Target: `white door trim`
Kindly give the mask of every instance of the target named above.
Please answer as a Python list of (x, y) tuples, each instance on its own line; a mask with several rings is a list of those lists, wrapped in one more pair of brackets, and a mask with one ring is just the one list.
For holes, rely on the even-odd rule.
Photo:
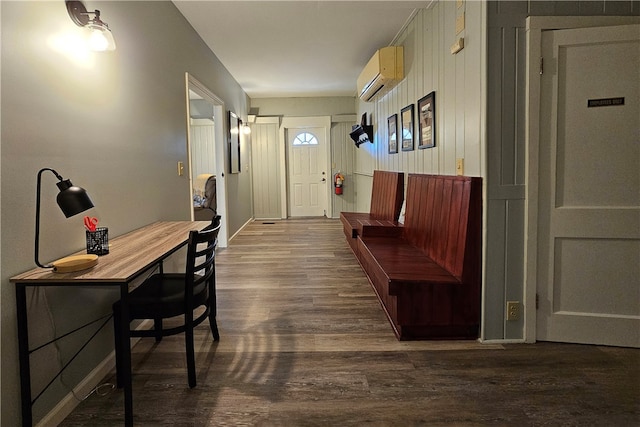
[(624, 17), (590, 16), (588, 17), (528, 17), (526, 21), (526, 39), (527, 53), (526, 66), (525, 121), (526, 125), (525, 140), (526, 149), (525, 170), (525, 184), (526, 188), (525, 203), (525, 220), (524, 227), (525, 231), (524, 300), (525, 311), (524, 322), (524, 336), (525, 342), (536, 342), (536, 310), (538, 229), (537, 229), (539, 205), (538, 192), (540, 114), (540, 62), (542, 47), (542, 31), (551, 30), (623, 25), (640, 23), (640, 17), (631, 16)]
[[(224, 101), (213, 93), (203, 84), (186, 71), (185, 75), (186, 89), (186, 99), (187, 149), (187, 156), (189, 163), (188, 177), (191, 177), (191, 167), (190, 163), (191, 155), (190, 116), (189, 88), (192, 89), (206, 100), (210, 102), (214, 108), (214, 123), (216, 162), (216, 170), (217, 172), (216, 181), (217, 212), (222, 216), (220, 231), (218, 235), (218, 246), (223, 248), (227, 247), (229, 238), (227, 225), (228, 211), (228, 207), (226, 195), (225, 162), (226, 157), (225, 144), (225, 115)], [(193, 220), (193, 201), (190, 195), (189, 200), (191, 215), (191, 220)], [(192, 182), (188, 191), (192, 192)]]
[[(287, 145), (286, 132), (287, 128), (300, 128), (304, 127), (325, 128), (326, 152), (326, 162), (325, 169), (328, 174), (331, 170), (330, 166), (331, 158), (331, 140), (330, 136), (331, 122), (331, 116), (319, 116), (315, 117), (283, 117), (280, 127), (280, 152), (281, 188), (281, 218), (285, 220), (288, 216), (288, 203), (289, 195), (287, 181), (287, 170), (286, 149)], [(326, 192), (327, 208), (326, 215), (329, 216), (332, 211), (332, 198), (330, 197), (331, 185), (326, 185)], [(330, 181), (330, 178), (327, 174), (327, 180)]]

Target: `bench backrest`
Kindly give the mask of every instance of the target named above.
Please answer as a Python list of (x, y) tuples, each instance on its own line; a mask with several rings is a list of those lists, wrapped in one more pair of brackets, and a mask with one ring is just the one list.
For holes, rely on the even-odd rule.
[(413, 245), (419, 248), (427, 255), (457, 278), (466, 281), (471, 280), (475, 281), (480, 279), (482, 212), (482, 178), (459, 176), (409, 174), (407, 191), (404, 230), (404, 238)]
[(397, 221), (401, 210), (404, 199), (404, 172), (396, 172), (375, 170), (373, 176), (372, 193), (370, 209), (370, 214), (373, 218)]

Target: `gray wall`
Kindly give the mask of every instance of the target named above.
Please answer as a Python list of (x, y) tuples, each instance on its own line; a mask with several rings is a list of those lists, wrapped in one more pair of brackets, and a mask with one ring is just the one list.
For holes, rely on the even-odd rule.
[[(20, 407), (14, 292), (9, 277), (32, 268), (36, 172), (43, 167), (50, 167), (89, 191), (96, 208), (88, 212), (98, 217), (114, 237), (157, 220), (185, 220), (189, 218), (189, 185), (187, 175), (179, 177), (176, 172), (177, 161), (187, 162), (186, 141), (185, 71), (192, 74), (225, 102), (225, 107), (246, 117), (249, 99), (233, 78), (201, 40), (171, 2), (91, 2), (91, 8), (99, 9), (113, 31), (117, 45), (116, 52), (90, 55), (87, 62), (79, 62), (51, 48), (52, 38), (76, 29), (67, 14), (64, 2), (15, 2), (1, 1), (2, 52), (1, 99), (2, 116), (1, 141), (1, 234), (2, 392), (2, 426), (19, 425)], [(35, 320), (31, 338), (39, 341), (110, 312), (110, 305), (116, 296), (110, 291), (49, 289), (35, 293), (30, 303), (30, 315)], [(85, 242), (81, 216), (65, 219), (53, 201), (56, 191), (54, 175), (45, 174), (43, 184), (41, 260), (47, 262), (82, 248)], [(81, 379), (113, 350), (110, 324), (72, 365), (35, 406), (36, 419), (46, 413)], [(227, 176), (229, 191), (229, 230), (231, 235), (250, 218), (250, 177), (248, 173)], [(53, 369), (70, 358), (71, 349), (83, 343), (90, 331), (37, 355), (45, 363), (36, 363), (34, 387), (48, 381)]]

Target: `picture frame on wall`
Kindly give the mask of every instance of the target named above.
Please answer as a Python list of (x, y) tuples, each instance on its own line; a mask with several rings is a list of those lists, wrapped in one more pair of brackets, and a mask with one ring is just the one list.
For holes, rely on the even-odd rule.
[(419, 131), (418, 148), (422, 149), (435, 147), (436, 135), (436, 126), (435, 91), (433, 91), (418, 101), (418, 124)]
[(229, 173), (240, 173), (241, 169), (240, 150), (240, 137), (241, 121), (235, 113), (229, 111), (228, 116), (229, 121), (228, 125), (229, 133)]
[(410, 151), (414, 150), (414, 136), (413, 138), (414, 130), (413, 122), (414, 112), (414, 104), (410, 104), (401, 110), (401, 118), (402, 140), (402, 151)]
[(387, 118), (388, 126), (388, 154), (394, 154), (398, 153), (398, 140), (397, 135), (398, 131), (397, 114), (394, 114)]

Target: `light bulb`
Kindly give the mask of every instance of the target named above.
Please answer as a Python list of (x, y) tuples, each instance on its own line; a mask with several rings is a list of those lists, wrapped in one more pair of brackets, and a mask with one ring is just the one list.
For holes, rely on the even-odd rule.
[(90, 33), (89, 35), (88, 42), (89, 48), (94, 51), (110, 51), (115, 50), (115, 42), (111, 33), (109, 29), (102, 26), (93, 24), (89, 24), (87, 27)]

